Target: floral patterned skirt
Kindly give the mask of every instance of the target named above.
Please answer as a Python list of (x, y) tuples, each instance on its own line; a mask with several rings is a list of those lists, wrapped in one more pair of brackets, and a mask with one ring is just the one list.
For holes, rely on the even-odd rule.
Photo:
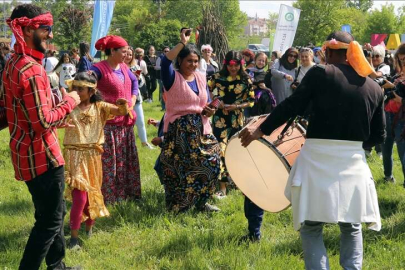
[(213, 134), (218, 140), (221, 150), (221, 172), (220, 181), (233, 185), (234, 184), (229, 182), (229, 174), (226, 168), (225, 163), (225, 152), (227, 145), (229, 139), (239, 131), (242, 129), (244, 121), (244, 110), (238, 110), (227, 112), (223, 110), (217, 110), (217, 111), (213, 118)]
[(106, 124), (104, 128), (105, 137), (104, 152), (102, 156), (103, 176), (102, 192), (106, 204), (129, 199), (131, 200), (141, 198), (141, 193), (140, 170), (137, 148), (135, 142), (135, 137), (133, 129), (133, 126), (119, 126)]
[(194, 114), (190, 114), (181, 117), (169, 125), (168, 130), (164, 138), (164, 143), (160, 157), (162, 165), (163, 177), (163, 182), (165, 189), (166, 205), (167, 209), (177, 212), (185, 211), (194, 205), (198, 208), (203, 207), (214, 191), (220, 174), (220, 150), (219, 145), (215, 137), (211, 134), (207, 135), (203, 135), (203, 128), (201, 116)]

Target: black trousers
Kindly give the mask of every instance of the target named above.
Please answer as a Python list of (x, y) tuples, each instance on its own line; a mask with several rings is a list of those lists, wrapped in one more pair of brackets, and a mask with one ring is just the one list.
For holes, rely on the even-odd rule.
[(150, 77), (149, 80), (146, 80), (147, 89), (148, 93), (148, 97), (146, 98), (153, 99), (153, 92), (156, 90), (157, 86), (157, 81), (155, 77)]
[(44, 258), (49, 269), (64, 269), (65, 267), (62, 261), (65, 255), (65, 242), (63, 226), (64, 217), (66, 213), (66, 207), (64, 197), (64, 190), (65, 186), (64, 177), (64, 167), (60, 166), (49, 170), (45, 173), (27, 182), (26, 183), (31, 194), (35, 209), (35, 223), (28, 240), (20, 265), (20, 270), (30, 269), (39, 269)]

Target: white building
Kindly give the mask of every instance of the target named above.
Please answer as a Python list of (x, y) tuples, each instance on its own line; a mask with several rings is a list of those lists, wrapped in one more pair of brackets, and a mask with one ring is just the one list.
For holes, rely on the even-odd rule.
[(255, 18), (249, 18), (248, 23), (248, 24), (245, 28), (245, 35), (251, 36), (258, 35), (260, 36), (266, 34), (268, 30), (267, 23), (266, 19), (262, 18), (259, 18), (258, 19), (257, 14)]

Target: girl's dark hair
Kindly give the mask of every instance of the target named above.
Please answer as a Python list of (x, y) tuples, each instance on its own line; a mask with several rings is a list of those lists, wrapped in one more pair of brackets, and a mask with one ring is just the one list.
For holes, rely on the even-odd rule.
[(149, 45), (148, 48), (147, 53), (149, 56), (149, 52), (151, 48), (152, 48), (156, 49), (155, 48), (153, 45)]
[(399, 55), (405, 55), (405, 43), (402, 43), (397, 49), (396, 53), (395, 51), (394, 60), (395, 66), (399, 67), (400, 70), (403, 71), (403, 69), (401, 61), (399, 59)]
[[(80, 72), (78, 73), (77, 73), (74, 79), (74, 80), (81, 81), (85, 81), (91, 83), (97, 83), (97, 79), (93, 73), (89, 72)], [(94, 96), (93, 94), (90, 99), (90, 103), (95, 103), (101, 101), (103, 101), (103, 99), (100, 93), (101, 92), (96, 90), (98, 89), (90, 88), (88, 89), (91, 90), (95, 90)]]
[[(299, 53), (297, 49), (295, 48), (289, 48), (283, 55), (280, 59), (280, 63), (284, 68), (288, 70), (293, 70), (291, 69), (297, 68), (298, 64), (298, 57)], [(293, 63), (291, 63), (288, 61), (288, 57), (291, 53), (295, 53), (297, 56), (297, 57)]]
[(82, 42), (79, 44), (80, 56), (81, 57), (85, 56), (90, 60), (88, 61), (92, 61), (93, 60), (89, 53), (90, 52), (90, 48), (89, 44), (85, 42)]
[(26, 17), (30, 19), (31, 19), (47, 12), (42, 8), (35, 5), (29, 4), (23, 4), (16, 7), (15, 7), (11, 14), (10, 19), (12, 20), (16, 18)]
[(198, 61), (200, 61), (201, 57), (201, 55), (198, 49), (193, 45), (187, 44), (179, 53), (177, 57), (177, 62), (176, 60), (175, 67), (178, 69), (180, 69), (180, 62), (184, 59), (189, 55), (192, 54), (196, 54), (198, 57)]
[(69, 62), (73, 64), (71, 56), (67, 53), (63, 53), (60, 58), (58, 63), (55, 67), (53, 71), (54, 71), (60, 66), (65, 63), (63, 61), (63, 60), (65, 57), (69, 57)]
[(240, 63), (240, 68), (238, 74), (241, 78), (243, 80), (245, 80), (249, 78), (249, 76), (244, 69), (244, 68), (241, 62), (242, 58), (242, 54), (237, 51), (231, 50), (225, 56), (224, 63), (222, 68), (219, 72), (220, 76), (224, 77), (228, 77), (229, 76), (229, 72), (227, 68), (229, 61), (233, 60), (239, 63)]
[(281, 58), (280, 57), (280, 52), (278, 51), (272, 51), (272, 56), (273, 56), (277, 59)]

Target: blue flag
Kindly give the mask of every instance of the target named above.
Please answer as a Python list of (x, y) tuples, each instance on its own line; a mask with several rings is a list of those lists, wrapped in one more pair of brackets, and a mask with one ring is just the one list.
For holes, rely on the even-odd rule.
[(95, 2), (93, 18), (92, 36), (91, 40), (90, 53), (93, 58), (97, 51), (95, 48), (95, 44), (98, 39), (107, 35), (112, 19), (115, 1), (96, 0)]

